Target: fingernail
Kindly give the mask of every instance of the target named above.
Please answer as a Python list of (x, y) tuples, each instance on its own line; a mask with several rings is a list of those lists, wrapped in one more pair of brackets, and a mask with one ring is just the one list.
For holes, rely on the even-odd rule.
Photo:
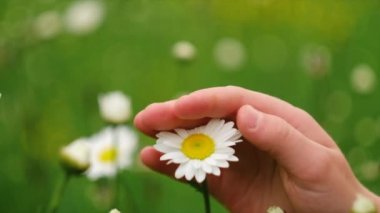
[(247, 112), (248, 116), (247, 116), (249, 119), (249, 129), (252, 129), (253, 130), (257, 128), (258, 124), (258, 120), (260, 115), (258, 111), (251, 106), (248, 105), (246, 108), (247, 108)]

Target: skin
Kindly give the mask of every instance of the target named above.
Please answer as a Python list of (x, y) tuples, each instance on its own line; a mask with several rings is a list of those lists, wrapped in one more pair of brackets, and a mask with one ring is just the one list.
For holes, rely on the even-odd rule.
[[(171, 101), (151, 104), (139, 113), (135, 118), (135, 126), (144, 133), (153, 137), (160, 131), (178, 128), (192, 128), (205, 123), (211, 118), (223, 118), (234, 121), (244, 137), (244, 141), (235, 146), (236, 152), (239, 162), (231, 164), (230, 168), (222, 170), (221, 176), (217, 177), (210, 174), (207, 178), (211, 194), (232, 212), (265, 212), (268, 207), (274, 205), (279, 206), (287, 212), (329, 212), (338, 213), (349, 212), (358, 192), (370, 199), (380, 208), (380, 198), (368, 190), (357, 180), (344, 156), (334, 141), (308, 113), (280, 99), (238, 87), (228, 86), (200, 90)], [(177, 165), (167, 165), (158, 158), (163, 154), (150, 147), (145, 147), (141, 152), (141, 158), (144, 164), (158, 172), (173, 177)]]

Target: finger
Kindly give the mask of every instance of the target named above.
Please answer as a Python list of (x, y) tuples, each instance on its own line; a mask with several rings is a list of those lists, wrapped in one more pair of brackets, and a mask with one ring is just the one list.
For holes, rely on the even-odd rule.
[(150, 146), (143, 148), (140, 153), (140, 158), (143, 163), (149, 168), (162, 174), (167, 174), (165, 175), (173, 176), (174, 172), (175, 171), (177, 166), (173, 164), (168, 165), (164, 162), (159, 160), (162, 154)]
[(329, 149), (319, 144), (312, 141), (286, 122), (286, 121), (279, 117), (261, 112), (248, 105), (244, 105), (238, 112), (237, 119), (237, 124), (244, 137), (251, 143), (259, 149), (267, 153), (289, 172), (297, 177), (303, 177), (303, 179), (311, 179), (316, 177), (315, 171), (323, 170), (315, 167), (319, 166), (323, 166)]
[(177, 118), (188, 119), (198, 119), (206, 117), (224, 117), (229, 116), (237, 111), (242, 106), (247, 104), (252, 106), (262, 112), (280, 117), (306, 136), (315, 141), (329, 147), (336, 147), (336, 146), (332, 139), (308, 113), (282, 100), (271, 96), (237, 87), (229, 86), (227, 87), (219, 87), (206, 89), (197, 91), (185, 96), (181, 97), (177, 102), (173, 103), (175, 112)]
[(154, 136), (157, 132), (167, 130), (171, 130), (175, 128), (187, 128), (191, 127), (198, 126), (207, 122), (209, 119), (205, 118), (194, 120), (181, 119), (176, 116), (174, 112), (174, 105), (175, 101), (167, 101), (167, 102), (151, 104), (145, 109), (136, 115), (134, 121), (135, 126), (147, 135)]

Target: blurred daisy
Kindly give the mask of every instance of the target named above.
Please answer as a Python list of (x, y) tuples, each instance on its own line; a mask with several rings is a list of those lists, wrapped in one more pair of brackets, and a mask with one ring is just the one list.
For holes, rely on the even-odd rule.
[(241, 42), (235, 39), (229, 38), (225, 38), (218, 41), (214, 49), (214, 57), (218, 65), (228, 70), (235, 70), (241, 67), (243, 63), (244, 63), (246, 58), (246, 54), (245, 49)]
[(194, 45), (191, 43), (187, 41), (180, 41), (176, 43), (175, 43), (172, 49), (172, 53), (175, 58), (179, 60), (185, 61), (189, 61), (193, 59), (194, 59), (196, 53), (196, 49)]
[(375, 87), (376, 83), (376, 76), (375, 72), (369, 65), (365, 64), (360, 64), (355, 67), (352, 72), (351, 76), (351, 80), (352, 88), (358, 93), (363, 94), (367, 94), (373, 91)]
[(155, 149), (166, 154), (161, 156), (160, 160), (164, 161), (168, 160), (168, 163), (173, 163), (180, 164), (175, 173), (175, 177), (178, 179), (184, 177), (189, 181), (195, 177), (196, 181), (200, 183), (204, 181), (206, 177), (206, 174), (212, 174), (218, 176), (221, 174), (220, 168), (229, 168), (228, 160), (235, 162), (239, 160), (234, 154), (234, 149), (230, 147), (233, 146), (237, 143), (242, 141), (240, 132), (234, 128), (234, 123), (218, 119), (211, 119), (207, 125), (195, 128), (191, 130), (175, 129), (176, 134), (171, 132), (161, 132), (157, 134), (157, 142), (154, 146)]
[(103, 4), (99, 1), (95, 0), (84, 0), (82, 1), (77, 1), (72, 4), (67, 10), (65, 14), (64, 21), (65, 19), (65, 25), (68, 31), (69, 32), (74, 34), (81, 35), (90, 33), (94, 31), (99, 27), (102, 22), (104, 18), (104, 8)]
[(371, 200), (360, 194), (358, 194), (356, 199), (353, 204), (351, 213), (352, 212), (355, 213), (375, 213), (377, 212), (376, 208), (374, 204)]
[(130, 98), (120, 91), (114, 91), (107, 93), (103, 94), (98, 97), (98, 101), (100, 110), (100, 113), (103, 119), (109, 122), (119, 124), (117, 123), (122, 123), (126, 121), (130, 118), (131, 112), (131, 103)]
[(89, 145), (88, 140), (84, 138), (81, 138), (76, 140), (68, 145), (62, 148), (60, 152), (60, 159), (61, 163), (66, 170), (70, 172), (77, 173), (81, 173), (85, 171), (89, 168), (90, 164), (89, 157)]
[(39, 39), (50, 39), (56, 36), (61, 32), (62, 28), (62, 23), (60, 15), (57, 11), (47, 11), (45, 12), (40, 14), (34, 21), (33, 26), (34, 32)]
[(110, 127), (104, 129), (100, 132), (94, 136), (90, 138), (90, 145), (91, 150), (90, 155), (90, 161), (91, 165), (86, 173), (89, 178), (93, 180), (98, 179), (102, 177), (111, 177), (115, 176), (117, 172), (121, 169), (127, 168), (132, 165), (133, 154), (137, 147), (137, 136), (134, 131), (127, 127), (123, 126), (120, 126), (112, 128)]

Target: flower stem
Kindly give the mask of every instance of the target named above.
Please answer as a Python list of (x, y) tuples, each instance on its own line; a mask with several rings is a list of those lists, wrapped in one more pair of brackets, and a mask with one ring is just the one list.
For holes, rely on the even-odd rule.
[(209, 194), (208, 190), (207, 177), (202, 183), (202, 192), (204, 200), (205, 212), (206, 213), (211, 213), (210, 202)]
[(59, 205), (61, 201), (66, 187), (68, 183), (71, 176), (72, 175), (68, 172), (65, 172), (63, 179), (61, 180), (56, 189), (51, 199), (48, 211), (48, 213), (53, 213), (57, 212)]

